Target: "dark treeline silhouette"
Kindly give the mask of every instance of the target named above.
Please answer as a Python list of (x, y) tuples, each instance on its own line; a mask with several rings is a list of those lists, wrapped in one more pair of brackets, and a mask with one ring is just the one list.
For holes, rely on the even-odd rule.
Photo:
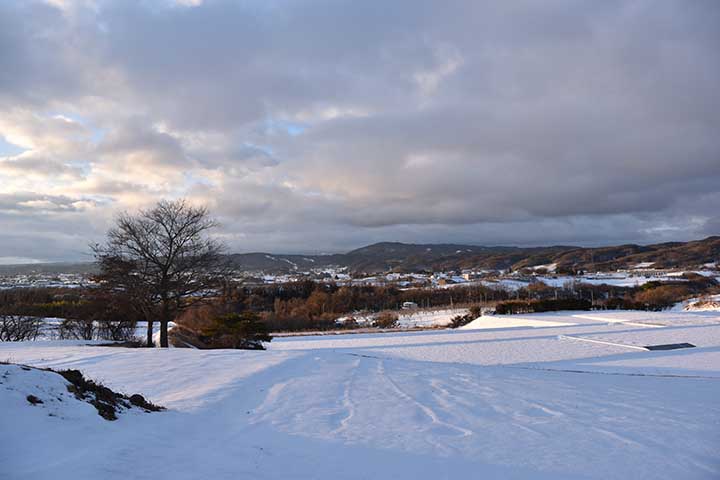
[(591, 310), (593, 306), (590, 300), (576, 298), (568, 299), (540, 299), (518, 300), (511, 300), (500, 302), (496, 305), (496, 314), (515, 314), (544, 312), (566, 310)]

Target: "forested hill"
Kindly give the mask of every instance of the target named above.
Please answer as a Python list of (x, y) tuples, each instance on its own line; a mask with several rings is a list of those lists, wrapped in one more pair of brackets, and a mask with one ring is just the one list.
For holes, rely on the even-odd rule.
[(516, 269), (554, 264), (558, 271), (582, 270), (603, 271), (630, 268), (651, 263), (653, 268), (699, 268), (706, 264), (720, 262), (720, 236), (713, 236), (702, 240), (686, 242), (676, 242), (642, 246), (633, 244), (592, 248), (569, 246), (556, 246), (527, 248), (499, 246), (489, 247), (454, 244), (409, 244), (393, 242), (382, 242), (357, 249), (344, 254), (326, 255), (291, 255), (256, 253), (231, 255), (231, 260), (237, 268), (245, 270), (259, 270), (276, 273), (308, 270), (312, 268), (333, 266), (346, 267), (353, 272), (373, 273), (390, 271), (407, 272), (427, 270), (431, 271), (469, 269)]

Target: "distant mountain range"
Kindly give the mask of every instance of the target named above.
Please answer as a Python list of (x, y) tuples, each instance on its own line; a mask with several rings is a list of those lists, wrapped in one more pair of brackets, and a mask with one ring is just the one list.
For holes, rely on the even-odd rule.
[(264, 271), (270, 273), (285, 273), (333, 266), (346, 267), (352, 272), (380, 273), (390, 271), (403, 272), (460, 270), (465, 269), (515, 269), (554, 264), (558, 270), (571, 270), (606, 271), (634, 267), (640, 264), (651, 264), (656, 268), (697, 268), (720, 260), (720, 236), (713, 236), (702, 240), (686, 242), (674, 242), (643, 246), (630, 244), (626, 245), (592, 248), (569, 246), (556, 246), (527, 248), (499, 246), (489, 247), (454, 244), (409, 244), (393, 242), (383, 242), (356, 249), (344, 254), (324, 255), (286, 255), (259, 253), (234, 254), (229, 257), (236, 268), (248, 271)]
[(50, 263), (14, 264), (4, 265), (0, 265), (0, 275), (10, 276), (17, 275), (30, 275), (39, 274), (51, 276), (51, 275), (70, 274), (84, 275), (96, 271), (96, 267), (94, 262), (54, 262)]
[[(579, 270), (594, 271), (609, 271), (645, 265), (657, 268), (699, 268), (706, 264), (720, 262), (720, 236), (714, 236), (701, 240), (686, 242), (673, 242), (642, 246), (632, 244), (593, 248), (566, 246), (532, 247), (482, 246), (453, 244), (409, 244), (394, 242), (377, 243), (342, 254), (322, 255), (295, 255), (260, 253), (229, 254), (228, 258), (236, 269), (246, 271), (260, 271), (273, 274), (288, 273), (326, 267), (345, 267), (351, 272), (378, 273), (392, 271), (398, 272), (443, 271), (469, 269), (502, 270), (552, 265), (559, 271)], [(11, 275), (34, 273), (54, 274), (59, 273), (88, 273), (93, 271), (94, 263), (53, 263), (49, 264), (9, 265), (0, 266), (0, 274)]]

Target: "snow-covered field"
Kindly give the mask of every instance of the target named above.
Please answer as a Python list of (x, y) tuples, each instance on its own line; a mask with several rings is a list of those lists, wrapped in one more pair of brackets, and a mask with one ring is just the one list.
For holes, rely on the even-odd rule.
[[(398, 319), (397, 326), (403, 328), (426, 327), (445, 327), (451, 323), (452, 318), (459, 315), (465, 315), (470, 311), (466, 308), (436, 308), (432, 309), (406, 309), (396, 311)], [(366, 313), (358, 315), (352, 315), (352, 317), (360, 326), (371, 326), (377, 318), (378, 313)], [(344, 323), (349, 317), (343, 317), (337, 320), (340, 323)]]
[(434, 310), (422, 309), (402, 311), (398, 317), (398, 325), (404, 327), (420, 327), (443, 326), (449, 325), (454, 317), (460, 315), (464, 315), (468, 313), (468, 308), (455, 308), (451, 309), (436, 309)]
[[(720, 275), (717, 270), (675, 271), (658, 270), (651, 272), (618, 271), (614, 272), (601, 272), (576, 276), (560, 275), (536, 275), (533, 280), (542, 282), (551, 287), (562, 288), (573, 284), (606, 285), (621, 287), (638, 287), (653, 281), (665, 282), (672, 281), (685, 281), (680, 277), (685, 273), (694, 273), (720, 281)], [(528, 287), (530, 283), (527, 279), (500, 278), (496, 280), (481, 280), (481, 284), (489, 287), (503, 289), (509, 291), (515, 291), (519, 289)], [(537, 268), (548, 266), (538, 266)]]
[[(149, 400), (170, 408), (167, 412), (123, 415), (115, 422), (71, 411), (53, 417), (44, 405), (31, 406), (0, 384), (0, 479), (230, 478), (307, 479), (591, 478), (720, 479), (720, 312), (613, 312), (557, 312), (531, 315), (482, 317), (463, 330), (277, 338), (266, 352), (174, 349), (131, 349), (83, 346), (75, 342), (38, 342), (0, 344), (0, 360), (58, 368), (76, 368), (116, 390), (144, 394)], [(650, 352), (642, 346), (682, 342), (694, 344), (695, 348)]]

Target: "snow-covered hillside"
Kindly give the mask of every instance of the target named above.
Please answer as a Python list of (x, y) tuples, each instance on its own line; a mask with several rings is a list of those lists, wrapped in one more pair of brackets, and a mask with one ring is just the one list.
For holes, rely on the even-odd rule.
[[(76, 368), (116, 390), (138, 392), (170, 410), (156, 414), (123, 415), (116, 421), (56, 421), (50, 428), (40, 409), (21, 402), (0, 411), (0, 478), (25, 479), (229, 478), (315, 479), (405, 478), (412, 479), (473, 478), (624, 478), (711, 479), (720, 477), (720, 316), (712, 312), (561, 312), (542, 314), (486, 318), (495, 325), (468, 330), (335, 336), (277, 338), (267, 352), (134, 349), (82, 346), (60, 341), (0, 345), (0, 359), (55, 368)], [(696, 347), (666, 351), (647, 351), (641, 346), (688, 342)]]

